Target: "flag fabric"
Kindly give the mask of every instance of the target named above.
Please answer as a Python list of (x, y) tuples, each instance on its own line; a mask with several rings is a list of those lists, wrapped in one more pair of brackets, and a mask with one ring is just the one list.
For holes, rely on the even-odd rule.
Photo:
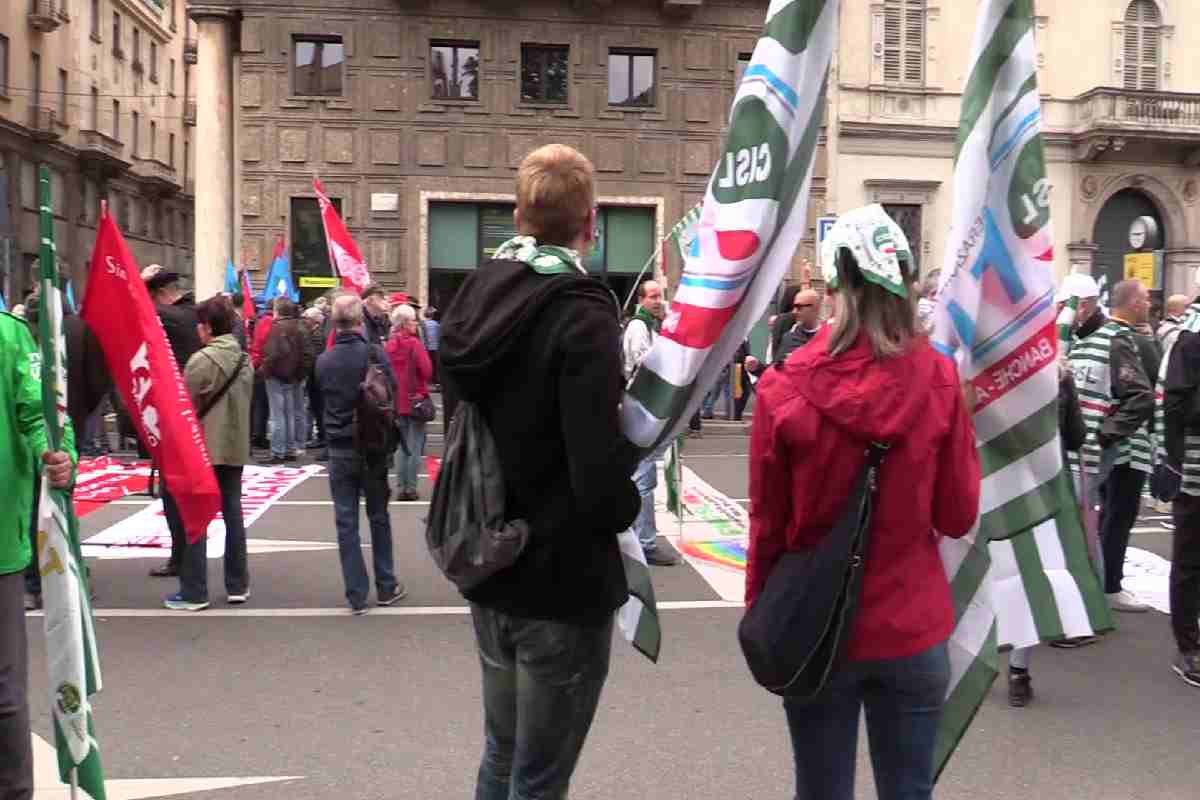
[(0, 312), (7, 312), (8, 308), (6, 304), (4, 299), (3, 294), (0, 294)]
[(683, 517), (683, 506), (681, 502), (681, 482), (682, 466), (681, 461), (682, 437), (677, 437), (670, 447), (664, 471), (668, 510), (679, 518)]
[(764, 28), (734, 99), (727, 139), (711, 179), (695, 229), (695, 238), (684, 257), (683, 274), (658, 338), (630, 383), (622, 408), (624, 430), (631, 441), (648, 451), (675, 435), (694, 411), (774, 296), (804, 235), (816, 145), (823, 118), (828, 71), (836, 36), (839, 0), (771, 0)]
[(243, 306), (242, 311), (243, 323), (248, 341), (251, 336), (251, 327), (256, 315), (256, 308), (253, 296), (253, 290), (248, 270), (243, 270), (240, 275), (241, 289), (243, 297)]
[(697, 226), (703, 207), (703, 202), (699, 202), (689, 210), (679, 222), (673, 227), (668, 236), (675, 244), (682, 260), (686, 260), (694, 247), (699, 246), (696, 237)]
[(635, 648), (653, 662), (657, 662), (661, 647), (661, 631), (651, 575), (640, 541), (632, 530), (625, 530), (617, 537), (629, 589), (629, 599), (619, 610), (617, 618), (618, 626), (625, 637)]
[(73, 289), (73, 284), (71, 280), (67, 279), (62, 282), (65, 287), (65, 307), (71, 313), (77, 313), (79, 310)]
[(227, 294), (231, 295), (239, 292), (239, 284), (237, 272), (231, 258), (228, 258), (223, 291)]
[(997, 645), (1024, 647), (1049, 639), (1083, 635), (1112, 625), (1088, 561), (1078, 511), (1062, 461), (1057, 418), (1058, 371), (1052, 239), (1035, 58), (1033, 0), (981, 0), (957, 142), (953, 217), (934, 318), (933, 345), (958, 362), (960, 375), (971, 383), (977, 396), (975, 421), (982, 471), (980, 518), (974, 532), (963, 540), (942, 539), (941, 552), (956, 610), (956, 626), (950, 641), (951, 679), (935, 751), (939, 775), (984, 699), (998, 671)]
[(319, 181), (314, 180), (313, 184), (318, 200), (331, 263), (337, 275), (341, 277), (342, 287), (359, 294), (372, 281), (367, 266), (358, 248), (345, 226), (337, 211), (327, 197)]
[[(190, 543), (200, 539), (220, 508), (220, 495), (199, 422), (181, 373), (131, 253), (105, 206), (103, 207), (91, 263), (83, 316), (99, 341), (116, 386), (144, 445), (177, 503)], [(122, 309), (120, 314), (111, 313), (110, 309)]]
[(1060, 355), (1069, 353), (1073, 340), (1073, 331), (1078, 309), (1078, 297), (1071, 295), (1064, 301), (1062, 310), (1057, 319), (1057, 333)]
[[(69, 490), (54, 489), (42, 480), (36, 554), (41, 575), (45, 614), (44, 621), (51, 702), (60, 779), (69, 785), (73, 774), (80, 787), (97, 800), (105, 800), (104, 781), (90, 698), (102, 689), (93, 618), (79, 543), (78, 524)], [(42, 165), (39, 169), (41, 227), (39, 325), (43, 414), (50, 451), (61, 450), (68, 439), (66, 425), (67, 391), (67, 354), (62, 324), (63, 300), (55, 247), (49, 169)]]
[(259, 297), (259, 304), (263, 306), (280, 296), (286, 296), (294, 302), (299, 302), (300, 296), (293, 283), (283, 235), (279, 236), (276, 241), (271, 265), (264, 283), (263, 290)]

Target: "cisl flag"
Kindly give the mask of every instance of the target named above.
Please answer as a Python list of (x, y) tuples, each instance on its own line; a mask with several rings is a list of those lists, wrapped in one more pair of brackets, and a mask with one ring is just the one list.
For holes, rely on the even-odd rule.
[(319, 204), (331, 262), (342, 281), (343, 288), (359, 293), (371, 282), (368, 268), (357, 247), (336, 210), (324, 192), (319, 181), (314, 180), (313, 185)]
[(220, 496), (198, 418), (159, 319), (129, 249), (106, 208), (102, 212), (91, 263), (83, 316), (100, 342), (115, 385), (141, 438), (159, 469), (164, 483), (177, 503), (190, 543), (201, 538), (220, 508)]

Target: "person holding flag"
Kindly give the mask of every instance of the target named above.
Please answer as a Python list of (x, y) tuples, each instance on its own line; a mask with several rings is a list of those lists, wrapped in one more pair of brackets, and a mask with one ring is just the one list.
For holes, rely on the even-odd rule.
[(69, 489), (73, 476), (73, 433), (67, 425), (61, 449), (51, 452), (42, 410), (42, 387), (38, 376), (41, 360), (25, 321), (6, 313), (0, 313), (0, 434), (0, 450), (7, 456), (0, 460), (0, 483), (9, 488), (15, 507), (0, 520), (0, 753), (0, 797), (28, 800), (33, 794), (33, 775), (28, 698), (28, 654), (24, 602), (24, 573), (33, 556), (28, 527), (37, 480), (35, 466), (40, 460), (46, 480), (53, 489)]

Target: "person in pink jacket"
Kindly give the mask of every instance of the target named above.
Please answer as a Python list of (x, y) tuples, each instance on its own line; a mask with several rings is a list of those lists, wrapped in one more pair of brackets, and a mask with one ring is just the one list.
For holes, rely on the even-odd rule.
[(419, 468), (424, 452), (427, 423), (412, 416), (413, 402), (429, 396), (428, 383), (432, 374), (432, 364), (418, 333), (418, 324), (415, 309), (408, 305), (400, 305), (392, 312), (392, 331), (385, 348), (397, 382), (395, 401), (401, 434), (404, 445), (397, 448), (395, 459), (398, 501), (418, 501), (417, 482)]

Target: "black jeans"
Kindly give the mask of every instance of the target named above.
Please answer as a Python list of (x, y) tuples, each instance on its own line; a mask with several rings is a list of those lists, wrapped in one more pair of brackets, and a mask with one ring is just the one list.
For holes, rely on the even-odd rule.
[(339, 554), (345, 586), (345, 595), (352, 609), (365, 607), (370, 584), (362, 551), (359, 530), (359, 501), (364, 497), (370, 530), (375, 582), (378, 596), (386, 595), (396, 590), (397, 582), (394, 572), (392, 529), (387, 505), (390, 497), (387, 475), (388, 461), (368, 466), (359, 455), (351, 451), (331, 450), (328, 471), (334, 508)]
[(1179, 650), (1185, 654), (1200, 652), (1200, 562), (1200, 498), (1182, 494), (1173, 503), (1173, 517), (1175, 525), (1173, 540), (1170, 590), (1171, 624)]
[(169, 560), (170, 566), (177, 571), (180, 569), (187, 543), (184, 525), (177, 504), (160, 474), (160, 493), (171, 538), (171, 550)]
[(1105, 567), (1105, 593), (1110, 594), (1120, 592), (1123, 575), (1123, 567), (1131, 531), (1139, 513), (1142, 491), (1147, 477), (1145, 473), (1135, 470), (1128, 463), (1114, 466), (1106, 481), (1100, 487), (1101, 509), (1099, 525), (1099, 532)]
[(23, 582), (21, 573), (0, 575), (0, 800), (30, 800), (33, 795), (33, 763), (28, 695), (28, 646), (23, 597)]
[(256, 375), (254, 381), (254, 387), (252, 396), (251, 417), (251, 441), (265, 441), (268, 434), (269, 402), (264, 379)]
[(599, 626), (583, 626), (554, 621), (520, 618), (474, 604), (471, 608), (482, 670), (485, 720), (485, 749), (479, 773), (475, 800), (505, 800), (531, 798), (563, 800), (598, 705), (600, 695), (608, 673), (613, 632), (613, 617)]
[[(248, 592), (249, 584), (246, 534), (243, 519), (241, 497), (243, 466), (215, 465), (214, 470), (221, 496), (223, 517), (226, 533), (224, 559), (224, 582), (227, 595), (240, 595)], [(184, 599), (190, 602), (208, 602), (207, 570), (207, 536), (191, 544), (186, 544), (180, 567), (180, 590)]]
[[(324, 409), (323, 395), (320, 390), (314, 371), (308, 378), (307, 387), (310, 414), (315, 424), (317, 441), (325, 442)], [(305, 431), (305, 436), (311, 435), (311, 431)]]

